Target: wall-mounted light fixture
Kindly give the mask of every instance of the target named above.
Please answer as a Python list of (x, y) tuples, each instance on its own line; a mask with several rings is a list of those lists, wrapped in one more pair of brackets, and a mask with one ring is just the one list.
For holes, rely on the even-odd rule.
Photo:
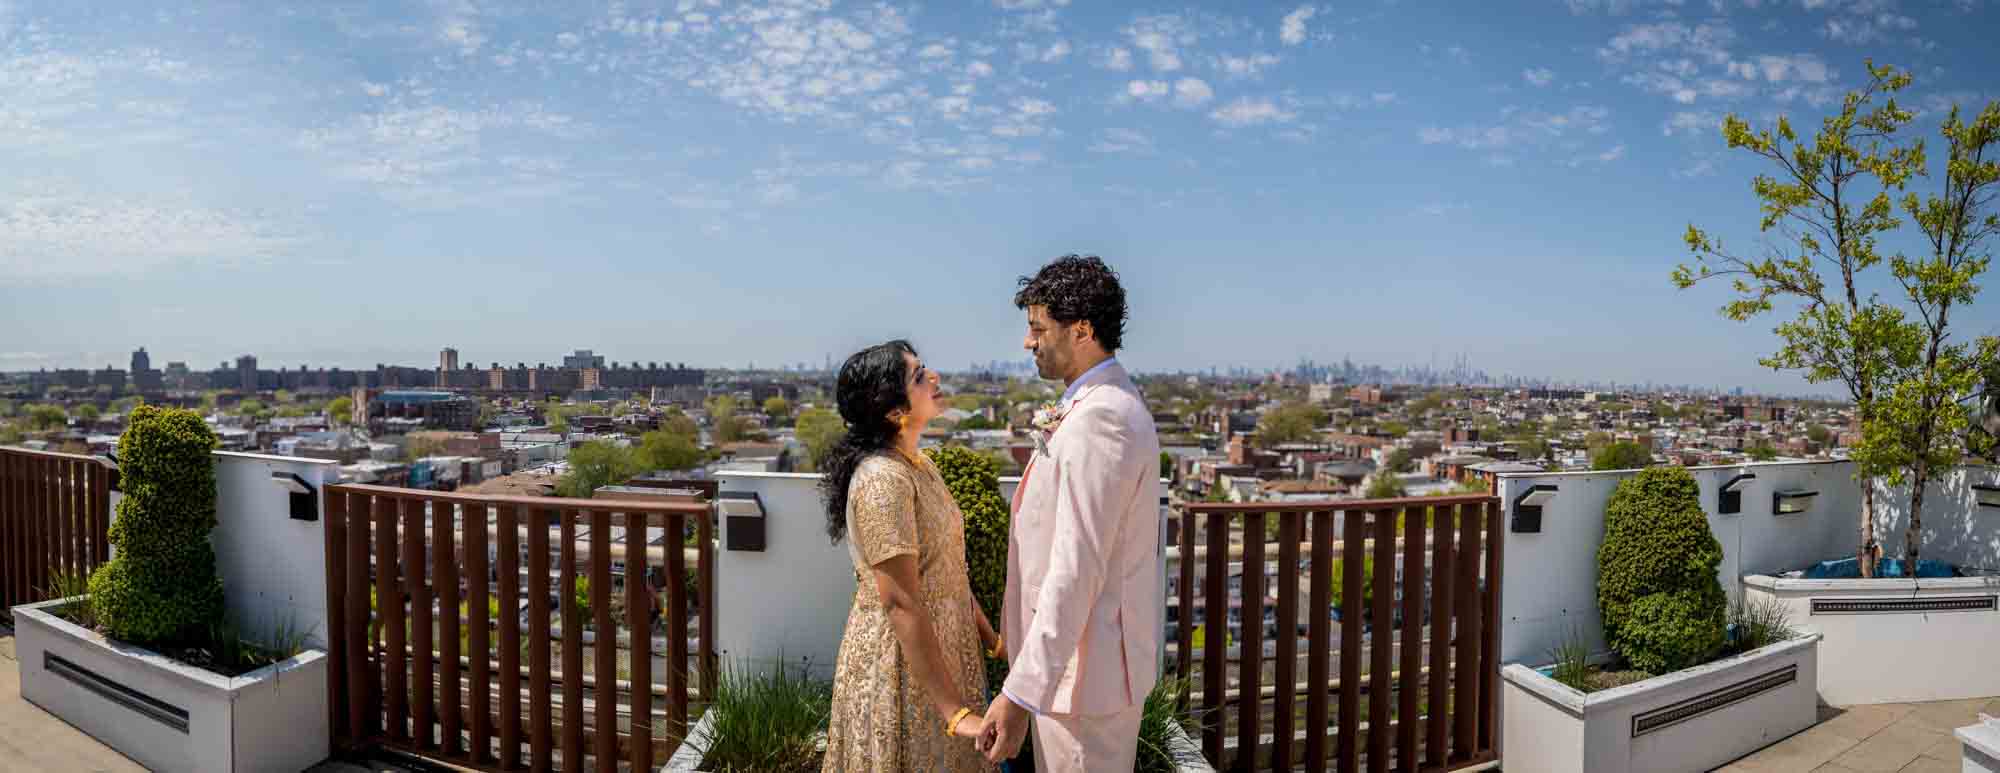
[(1554, 498), (1558, 491), (1558, 486), (1551, 484), (1534, 484), (1514, 499), (1510, 531), (1517, 533), (1540, 533), (1541, 527), (1543, 506)]
[(1773, 491), (1773, 515), (1802, 513), (1810, 509), (1812, 502), (1819, 492), (1811, 490), (1792, 489)]
[(730, 551), (763, 552), (766, 548), (766, 513), (756, 492), (739, 492), (721, 491), (716, 504), (725, 526), (725, 549)]
[(318, 521), (318, 508), (315, 488), (296, 473), (284, 471), (273, 471), (270, 476), (274, 483), (287, 490), (290, 502), (289, 517), (294, 520), (311, 521)]
[(1971, 487), (1974, 491), (1976, 504), (1980, 507), (1989, 507), (2000, 508), (2000, 485), (1988, 485), (1976, 484)]
[(1722, 514), (1735, 514), (1741, 512), (1741, 498), (1742, 490), (1747, 487), (1747, 482), (1756, 478), (1755, 473), (1743, 473), (1733, 477), (1721, 487), (1718, 505), (1718, 512)]

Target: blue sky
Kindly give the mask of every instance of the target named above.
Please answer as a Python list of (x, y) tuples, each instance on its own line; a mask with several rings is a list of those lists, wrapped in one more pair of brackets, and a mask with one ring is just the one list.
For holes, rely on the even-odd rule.
[[(201, 367), (249, 351), (267, 366), (425, 364), (452, 345), (471, 363), (556, 361), (566, 349), (589, 346), (611, 358), (728, 366), (821, 360), (888, 337), (908, 337), (943, 366), (1017, 356), (1023, 317), (1009, 304), (1015, 277), (1064, 252), (1100, 253), (1122, 272), (1133, 299), (1126, 361), (1139, 369), (1287, 365), (1305, 357), (1403, 364), (1463, 352), (1485, 370), (1549, 377), (1804, 388), (1754, 364), (1771, 347), (1770, 322), (1736, 325), (1717, 316), (1722, 287), (1676, 293), (1667, 281), (1689, 221), (1746, 245), (1755, 238), (1754, 163), (1722, 147), (1720, 117), (1812, 119), (1865, 79), (1864, 56), (1913, 70), (1914, 133), (1930, 137), (1945, 105), (1996, 99), (1998, 7), (1986, 2), (1711, 2), (1139, 4), (1052, 0), (539, 3), (83, 4), (0, 1), (0, 320), (0, 369), (122, 365), (133, 346)], [(1988, 299), (1966, 320), (1968, 332), (2000, 332), (2000, 304)]]

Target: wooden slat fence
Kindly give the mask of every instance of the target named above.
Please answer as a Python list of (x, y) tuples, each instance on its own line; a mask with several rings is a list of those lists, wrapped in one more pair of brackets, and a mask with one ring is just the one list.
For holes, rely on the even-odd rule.
[[(365, 485), (326, 486), (328, 593), (333, 639), (330, 686), (335, 743), (342, 748), (379, 744), (482, 770), (651, 771), (663, 764), (686, 730), (691, 702), (702, 699), (689, 677), (712, 690), (713, 641), (701, 620), (695, 653), (689, 653), (689, 595), (705, 612), (714, 605), (710, 582), (687, 588), (685, 534), (699, 534), (696, 561), (704, 571), (712, 565), (711, 504), (467, 495)], [(627, 549), (665, 534), (659, 548)]]
[(87, 576), (109, 557), (110, 487), (114, 471), (96, 457), (7, 447), (0, 449), (0, 608), (50, 600), (55, 575)]
[[(1498, 615), (1501, 563), (1500, 502), (1490, 494), (1402, 499), (1274, 503), (1205, 503), (1184, 505), (1174, 517), (1178, 559), (1170, 669), (1192, 680), (1189, 707), (1200, 719), (1203, 755), (1220, 770), (1245, 771), (1450, 771), (1495, 760)], [(1297, 680), (1302, 656), (1306, 680)]]

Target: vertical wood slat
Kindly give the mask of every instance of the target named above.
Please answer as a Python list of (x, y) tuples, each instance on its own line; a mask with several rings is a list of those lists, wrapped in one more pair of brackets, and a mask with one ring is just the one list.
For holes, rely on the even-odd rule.
[(500, 605), (499, 628), (500, 691), (499, 718), (499, 768), (504, 771), (518, 769), (521, 759), (520, 629), (521, 607), (519, 526), (514, 505), (502, 504), (497, 507), (497, 569)]
[(1192, 601), (1194, 597), (1195, 527), (1196, 515), (1183, 509), (1179, 515), (1180, 538), (1178, 547), (1180, 551), (1177, 620), (1178, 649), (1177, 654), (1177, 675), (1182, 679), (1192, 678), (1192, 633), (1194, 625)]
[(44, 457), (31, 457), (30, 491), (31, 495), (27, 515), (30, 526), (27, 562), (29, 568), (30, 600), (41, 600), (49, 578), (45, 546), (48, 539), (50, 526), (47, 514), (49, 503), (49, 460)]
[(464, 707), (459, 658), (460, 613), (459, 598), (460, 575), (457, 567), (455, 536), (457, 531), (455, 505), (447, 501), (431, 501), (431, 542), (434, 557), (431, 567), (431, 577), (437, 600), (437, 648), (440, 668), (437, 702), (441, 722), (440, 747), (443, 755), (452, 757), (460, 754)]
[(1224, 760), (1224, 731), (1225, 717), (1222, 710), (1226, 690), (1227, 600), (1226, 582), (1227, 578), (1228, 540), (1230, 512), (1210, 512), (1204, 525), (1209, 542), (1202, 600), (1204, 634), (1203, 643), (1204, 656), (1203, 745), (1205, 757), (1219, 764)]
[(1483, 503), (1482, 527), (1489, 539), (1485, 555), (1484, 627), (1479, 665), (1483, 699), (1479, 706), (1477, 748), (1482, 754), (1495, 749), (1497, 706), (1500, 699), (1498, 688), (1498, 638), (1501, 625), (1500, 617), (1502, 554), (1504, 542), (1499, 501), (1494, 499)]
[(1372, 773), (1386, 773), (1389, 764), (1390, 702), (1392, 694), (1392, 646), (1396, 628), (1392, 604), (1395, 596), (1396, 558), (1395, 550), (1397, 510), (1384, 509), (1373, 512), (1374, 521), (1372, 625), (1369, 640), (1370, 665), (1367, 684), (1369, 693), (1367, 744), (1368, 768)]
[(411, 715), (412, 733), (417, 749), (432, 749), (436, 738), (435, 725), (438, 717), (435, 699), (433, 658), (434, 648), (431, 581), (427, 574), (426, 528), (424, 513), (427, 503), (418, 499), (402, 500), (405, 584), (409, 591), (411, 641)]
[(1454, 759), (1468, 759), (1475, 754), (1476, 715), (1481, 701), (1479, 664), (1477, 657), (1482, 625), (1477, 584), (1480, 568), (1482, 520), (1479, 505), (1460, 506), (1470, 510), (1459, 522), (1461, 560), (1456, 565), (1458, 584), (1454, 592), (1454, 602), (1460, 623), (1455, 638), (1452, 712), (1454, 728), (1452, 755)]
[(1271, 769), (1290, 772), (1293, 764), (1291, 729), (1295, 724), (1295, 711), (1297, 692), (1298, 586), (1300, 523), (1305, 516), (1297, 513), (1280, 513), (1276, 611), (1277, 629), (1274, 651), (1275, 658), (1273, 719), (1274, 737)]
[(388, 737), (393, 740), (406, 740), (414, 737), (409, 725), (409, 664), (406, 659), (408, 626), (406, 601), (409, 596), (405, 575), (415, 569), (405, 546), (408, 530), (402, 523), (397, 509), (405, 503), (385, 496), (376, 496), (373, 501), (376, 518), (376, 605), (379, 611), (386, 646), (384, 690), (386, 699)]
[(324, 531), (325, 565), (328, 571), (326, 605), (328, 616), (328, 687), (330, 728), (336, 749), (348, 746), (356, 735), (349, 725), (347, 679), (349, 656), (346, 641), (349, 620), (345, 606), (347, 569), (346, 542), (347, 494), (338, 490), (326, 490), (323, 495), (325, 526)]
[(490, 613), (488, 541), (490, 521), (487, 504), (463, 504), (462, 532), (464, 540), (465, 568), (469, 633), (468, 638), (470, 708), (470, 751), (473, 762), (483, 764), (489, 760), (492, 734), (491, 705), (492, 678), (491, 659), (492, 655), (491, 638), (493, 617)]
[(1432, 619), (1429, 638), (1430, 646), (1425, 753), (1425, 767), (1442, 769), (1448, 762), (1448, 723), (1450, 715), (1450, 665), (1454, 615), (1453, 595), (1455, 554), (1454, 528), (1463, 511), (1462, 505), (1441, 509), (1434, 522), (1430, 579)]
[(348, 727), (352, 738), (359, 742), (376, 728), (371, 717), (380, 717), (381, 702), (375, 697), (374, 678), (377, 674), (370, 650), (373, 643), (367, 635), (372, 621), (368, 601), (373, 584), (369, 575), (370, 524), (378, 506), (367, 495), (350, 495), (346, 502), (348, 517), (345, 525), (346, 573), (346, 619), (350, 622), (342, 633), (347, 654)]
[(1346, 509), (1342, 514), (1342, 559), (1341, 641), (1338, 655), (1341, 678), (1337, 718), (1338, 726), (1336, 768), (1340, 773), (1355, 773), (1360, 749), (1358, 743), (1360, 711), (1359, 699), (1362, 634), (1365, 616), (1362, 599), (1365, 592), (1363, 572), (1365, 554), (1366, 512)]
[(113, 474), (113, 470), (100, 464), (95, 467), (96, 474), (92, 489), (97, 501), (92, 509), (98, 520), (94, 530), (97, 539), (94, 559), (99, 565), (109, 560), (108, 530), (112, 517), (110, 497), (110, 480)]
[(1267, 514), (1244, 513), (1241, 593), (1241, 617), (1242, 632), (1238, 672), (1239, 694), (1238, 709), (1238, 768), (1244, 770), (1257, 769), (1258, 747), (1262, 726), (1259, 715), (1261, 704), (1264, 590), (1264, 543)]
[(70, 558), (70, 570), (73, 575), (87, 577), (88, 567), (85, 560), (85, 534), (88, 521), (88, 495), (86, 463), (80, 460), (69, 460), (69, 489), (66, 493), (71, 506), (69, 514), (70, 539), (67, 547)]
[[(718, 687), (719, 664), (715, 647), (715, 558), (714, 533), (717, 514), (714, 497), (709, 497), (705, 511), (697, 519), (697, 575), (698, 631), (699, 689), (702, 700), (713, 701)], [(689, 590), (677, 586), (685, 571), (683, 567), (676, 575), (670, 568), (666, 587), (679, 589), (669, 595), (669, 608), (683, 610), (677, 614), (684, 615), (684, 603)], [(680, 537), (683, 527), (679, 516), (669, 516), (667, 534)], [(684, 566), (685, 559), (670, 546), (666, 551), (669, 567)], [(670, 621), (669, 641), (681, 641), (684, 650), (686, 637), (672, 635), (672, 631), (684, 631), (684, 624)], [(680, 721), (684, 721), (687, 701), (683, 697), (670, 700), (670, 712), (677, 706), (682, 715)], [(670, 661), (668, 675), (679, 674), (682, 665)]]
[(1305, 762), (1307, 773), (1324, 773), (1327, 766), (1328, 702), (1326, 687), (1330, 683), (1331, 615), (1331, 584), (1333, 576), (1333, 513), (1326, 511), (1311, 512), (1311, 552), (1308, 665), (1308, 682), (1312, 689), (1308, 696), (1306, 729)]
[(562, 768), (566, 771), (580, 771), (583, 765), (583, 725), (582, 686), (581, 613), (575, 601), (576, 558), (575, 531), (577, 516), (575, 511), (565, 510), (561, 512), (559, 558), (559, 581), (557, 597), (560, 602), (562, 640), (561, 644), (562, 728), (561, 751)]
[(550, 625), (550, 558), (549, 529), (551, 517), (561, 519), (560, 511), (537, 510), (529, 512), (528, 525), (529, 594), (530, 617), (526, 633), (530, 638), (530, 770), (545, 771), (552, 768), (552, 733)]
[(50, 583), (44, 593), (48, 598), (53, 599), (57, 593), (53, 580), (58, 574), (68, 575), (74, 572), (71, 562), (71, 533), (70, 522), (73, 506), (72, 487), (69, 479), (73, 466), (68, 459), (51, 458), (49, 462), (51, 497), (48, 511), (52, 526), (50, 539), (44, 549), (49, 558), (49, 570), (43, 581)]
[[(648, 515), (641, 513), (626, 513), (626, 553), (625, 576), (627, 627), (631, 638), (630, 655), (630, 764), (633, 771), (649, 771), (654, 769), (651, 751), (651, 611), (657, 601), (652, 595), (648, 557)], [(662, 540), (664, 552), (678, 552), (683, 544), (679, 530), (669, 529)], [(668, 586), (668, 591), (681, 592), (687, 590)]]
[[(592, 749), (598, 773), (615, 773), (618, 759), (616, 716), (617, 703), (616, 630), (610, 608), (612, 582), (610, 568), (610, 513), (602, 510), (591, 511), (589, 554), (591, 622), (595, 629), (594, 645), (595, 661), (592, 670), (596, 686), (592, 693), (595, 711)], [(628, 543), (628, 563), (632, 552)]]
[[(667, 596), (664, 635), (668, 650), (665, 663), (667, 692), (667, 726), (675, 738), (685, 738), (688, 719), (688, 680), (686, 670), (687, 648), (686, 593), (683, 587), (686, 568), (684, 552), (673, 546), (663, 551), (666, 562), (665, 575), (667, 587), (672, 590)], [(700, 644), (703, 655), (704, 679), (710, 680), (703, 686), (702, 699), (714, 701), (714, 664), (715, 652), (710, 630), (702, 633)], [(666, 516), (667, 535), (681, 535), (685, 527), (682, 514), (671, 513)], [(704, 612), (709, 614), (717, 601), (711, 581), (701, 589)], [(715, 512), (712, 503), (708, 515), (702, 517), (705, 523)], [(703, 550), (712, 551), (705, 539)]]
[(1417, 773), (1419, 767), (1418, 746), (1419, 720), (1418, 701), (1423, 688), (1422, 669), (1422, 654), (1424, 634), (1424, 555), (1427, 524), (1416, 516), (1419, 509), (1429, 519), (1435, 508), (1425, 507), (1407, 510), (1401, 536), (1404, 542), (1401, 575), (1403, 623), (1400, 627), (1401, 643), (1399, 649), (1401, 679), (1397, 683), (1398, 711), (1397, 753), (1398, 769), (1401, 773)]
[(19, 564), (16, 548), (16, 531), (18, 510), (15, 498), (15, 466), (18, 455), (0, 448), (0, 606), (10, 608), (20, 603), (15, 588)]

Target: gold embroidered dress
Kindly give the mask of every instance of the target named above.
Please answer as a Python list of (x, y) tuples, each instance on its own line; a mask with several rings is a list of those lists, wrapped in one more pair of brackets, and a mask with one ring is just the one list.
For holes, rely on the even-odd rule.
[(896, 451), (871, 456), (860, 463), (849, 485), (846, 540), (859, 580), (837, 660), (824, 772), (889, 771), (921, 773), (991, 770), (970, 740), (944, 736), (942, 720), (914, 674), (890, 623), (873, 580), (871, 567), (889, 558), (910, 553), (917, 557), (921, 587), (920, 599), (931, 618), (942, 652), (942, 660), (964, 706), (973, 709), (972, 723), (986, 708), (981, 642), (974, 617), (964, 550), (964, 520), (941, 476), (927, 458), (917, 465)]

